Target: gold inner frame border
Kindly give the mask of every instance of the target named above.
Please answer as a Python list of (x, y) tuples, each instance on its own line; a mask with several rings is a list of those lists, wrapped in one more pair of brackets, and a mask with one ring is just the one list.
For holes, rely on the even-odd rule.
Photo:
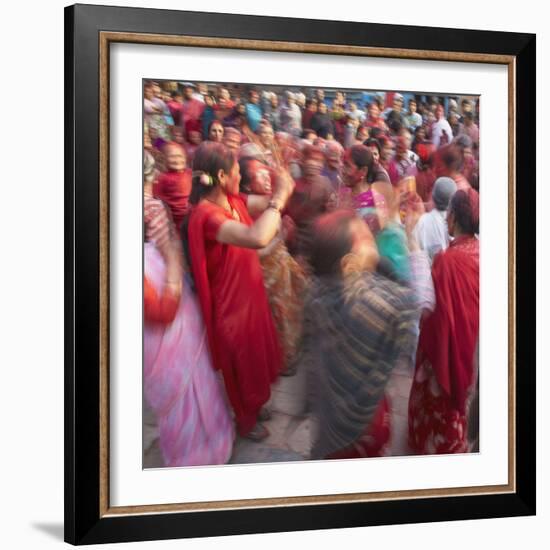
[[(100, 418), (100, 466), (99, 509), (100, 517), (220, 510), (226, 510), (311, 505), (337, 504), (394, 500), (514, 493), (516, 489), (516, 470), (515, 466), (516, 446), (516, 326), (515, 322), (516, 258), (515, 228), (516, 224), (515, 130), (516, 64), (515, 56), (506, 55), (355, 46), (190, 36), (101, 31), (99, 35), (100, 117), (99, 137), (100, 167), (99, 195), (100, 199), (99, 225), (100, 291)], [(362, 493), (221, 501), (111, 507), (109, 500), (109, 401), (109, 215), (109, 93), (110, 71), (109, 55), (111, 43), (126, 43), (284, 52), (426, 60), (483, 63), (508, 65), (508, 75), (508, 263), (508, 341), (508, 484), (503, 485)]]

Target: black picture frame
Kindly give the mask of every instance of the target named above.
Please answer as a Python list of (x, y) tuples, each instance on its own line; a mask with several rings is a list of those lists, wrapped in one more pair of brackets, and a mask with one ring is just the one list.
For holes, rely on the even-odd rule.
[[(72, 545), (287, 531), (534, 515), (536, 498), (535, 385), (535, 230), (536, 50), (536, 35), (526, 34), (237, 15), (83, 5), (65, 8), (65, 417), (65, 540)], [(100, 35), (102, 31), (284, 42), (478, 54), (495, 54), (512, 57), (515, 74), (515, 224), (515, 293), (514, 300), (516, 353), (515, 388), (515, 490), (509, 493), (377, 501), (146, 514), (111, 515), (102, 513), (100, 486), (101, 447), (100, 442), (100, 321), (101, 315), (100, 282), (101, 245), (100, 240)]]

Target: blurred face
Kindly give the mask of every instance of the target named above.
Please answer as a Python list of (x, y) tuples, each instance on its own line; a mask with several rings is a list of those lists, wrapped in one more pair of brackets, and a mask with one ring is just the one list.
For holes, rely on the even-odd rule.
[(239, 133), (233, 132), (224, 134), (223, 143), (230, 149), (234, 151), (238, 150), (241, 144), (241, 137)]
[(372, 103), (368, 108), (368, 113), (370, 118), (374, 118), (374, 119), (378, 118), (378, 117), (380, 113), (378, 106), (376, 103)]
[(184, 90), (184, 97), (187, 101), (188, 100), (192, 99), (194, 90), (192, 87), (186, 87)]
[(438, 120), (442, 118), (444, 114), (444, 110), (442, 106), (440, 105), (439, 104), (436, 108), (435, 113), (436, 119)]
[(303, 162), (302, 167), (304, 176), (310, 178), (320, 175), (324, 164), (323, 159), (316, 156), (312, 156), (306, 158)]
[(250, 187), (253, 194), (270, 195), (272, 192), (270, 173), (267, 167), (259, 161), (255, 160), (249, 163), (248, 167), (250, 178)]
[(407, 151), (407, 144), (405, 138), (401, 137), (397, 140), (396, 149), (396, 155), (398, 158), (402, 158), (406, 155)]
[(358, 129), (357, 134), (357, 139), (362, 142), (364, 142), (369, 136), (369, 132), (367, 128), (362, 127)]
[(151, 139), (148, 133), (144, 133), (144, 148), (150, 150), (148, 149), (152, 149), (152, 146)]
[(381, 155), (382, 160), (387, 161), (391, 159), (393, 157), (394, 153), (394, 147), (393, 143), (389, 140), (387, 140), (382, 147), (381, 151)]
[(361, 271), (366, 271), (373, 272), (377, 267), (379, 260), (379, 255), (373, 235), (365, 222), (362, 219), (358, 218), (351, 222), (350, 229), (353, 241), (351, 252), (355, 257), (357, 268)]
[(181, 147), (167, 146), (164, 151), (167, 165), (168, 169), (172, 171), (183, 171), (186, 166), (186, 159), (184, 151)]
[(393, 110), (397, 111), (397, 112), (401, 111), (402, 107), (402, 101), (400, 100), (394, 100), (393, 103)]
[(409, 111), (412, 113), (416, 113), (417, 109), (417, 105), (416, 102), (412, 101), (410, 101), (409, 104)]
[(223, 88), (220, 91), (219, 96), (221, 100), (226, 101), (230, 100), (230, 95), (228, 90)]
[(371, 152), (373, 156), (375, 164), (376, 163), (378, 163), (380, 159), (380, 156), (378, 148), (374, 145), (367, 146)]
[(400, 135), (404, 140), (405, 142), (405, 147), (407, 150), (411, 148), (412, 142), (412, 135), (409, 131), (405, 130), (403, 130)]
[(264, 147), (269, 147), (273, 144), (274, 134), (273, 130), (270, 126), (264, 125), (260, 128), (259, 137), (261, 142)]
[(202, 141), (202, 135), (200, 131), (196, 131), (194, 130), (189, 132), (189, 142), (195, 145), (199, 145)]
[(182, 132), (181, 128), (177, 127), (172, 128), (172, 137), (175, 142), (181, 144), (184, 142), (183, 132)]
[(154, 98), (154, 91), (152, 87), (150, 86), (148, 86), (144, 88), (144, 95), (146, 99), (150, 100)]
[(198, 90), (200, 94), (205, 95), (209, 94), (208, 93), (208, 88), (206, 84), (199, 84), (198, 86)]
[(241, 178), (240, 174), (240, 170), (238, 162), (235, 162), (229, 174), (225, 174), (221, 169), (218, 175), (219, 180), (222, 185), (222, 187), (226, 194), (234, 196), (239, 196), (239, 186)]
[(205, 105), (208, 107), (212, 107), (214, 104), (213, 98), (210, 96), (206, 95), (204, 98), (205, 102)]
[(327, 165), (333, 170), (337, 170), (341, 169), (342, 165), (341, 157), (340, 153), (336, 150), (329, 150), (328, 154), (327, 155)]
[(344, 182), (346, 186), (350, 187), (354, 187), (358, 184), (364, 181), (367, 174), (367, 168), (359, 168), (354, 162), (351, 156), (351, 151), (347, 150), (344, 156), (342, 171), (342, 177)]
[(223, 139), (224, 130), (222, 125), (218, 123), (213, 123), (209, 131), (209, 140), (214, 142), (218, 142), (221, 143)]
[(416, 139), (420, 141), (424, 141), (426, 137), (425, 127), (421, 127), (419, 128), (418, 128), (415, 135), (416, 135)]
[(159, 85), (154, 85), (153, 88), (154, 96), (160, 99), (163, 99), (163, 93)]
[(316, 92), (316, 94), (317, 98), (321, 101), (324, 100), (325, 94), (324, 95), (324, 90), (320, 89), (319, 88)]
[(472, 112), (472, 105), (468, 102), (466, 102), (462, 104), (462, 111), (463, 113)]
[(318, 111), (323, 114), (327, 112), (327, 105), (323, 102), (321, 102), (318, 106)]
[(249, 96), (249, 99), (251, 103), (256, 104), (259, 102), (259, 96), (257, 92), (251, 92)]
[(273, 107), (277, 107), (278, 105), (278, 96), (274, 94), (271, 97), (271, 106)]

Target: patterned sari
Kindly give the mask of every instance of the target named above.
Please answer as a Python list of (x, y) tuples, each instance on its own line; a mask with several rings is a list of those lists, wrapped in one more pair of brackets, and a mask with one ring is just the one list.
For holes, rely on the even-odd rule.
[(461, 236), (452, 241), (448, 249), (435, 257), (432, 271), (436, 300), (435, 310), (422, 324), (418, 347), (415, 374), (409, 402), (409, 445), (416, 454), (436, 454), (461, 453), (470, 451), (468, 418), (470, 405), (475, 395), (477, 376), (476, 360), (479, 329), (479, 240), (472, 236)]
[(302, 330), (303, 302), (307, 284), (303, 269), (289, 253), (283, 241), (280, 241), (270, 253), (260, 258), (264, 279), (264, 283), (276, 328), (279, 336), (284, 357), (283, 364), (283, 370), (291, 366), (296, 354)]

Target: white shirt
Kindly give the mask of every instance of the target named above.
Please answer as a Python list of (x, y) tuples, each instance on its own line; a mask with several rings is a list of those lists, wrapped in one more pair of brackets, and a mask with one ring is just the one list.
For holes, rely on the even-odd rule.
[(432, 127), (432, 141), (436, 148), (439, 148), (444, 131), (447, 135), (447, 143), (451, 143), (453, 136), (452, 130), (447, 120), (443, 117), (435, 122)]
[(439, 252), (448, 248), (450, 240), (446, 219), (447, 215), (447, 211), (440, 211), (434, 208), (433, 210), (421, 216), (414, 230), (414, 233), (421, 249), (427, 251), (431, 264), (435, 255)]

